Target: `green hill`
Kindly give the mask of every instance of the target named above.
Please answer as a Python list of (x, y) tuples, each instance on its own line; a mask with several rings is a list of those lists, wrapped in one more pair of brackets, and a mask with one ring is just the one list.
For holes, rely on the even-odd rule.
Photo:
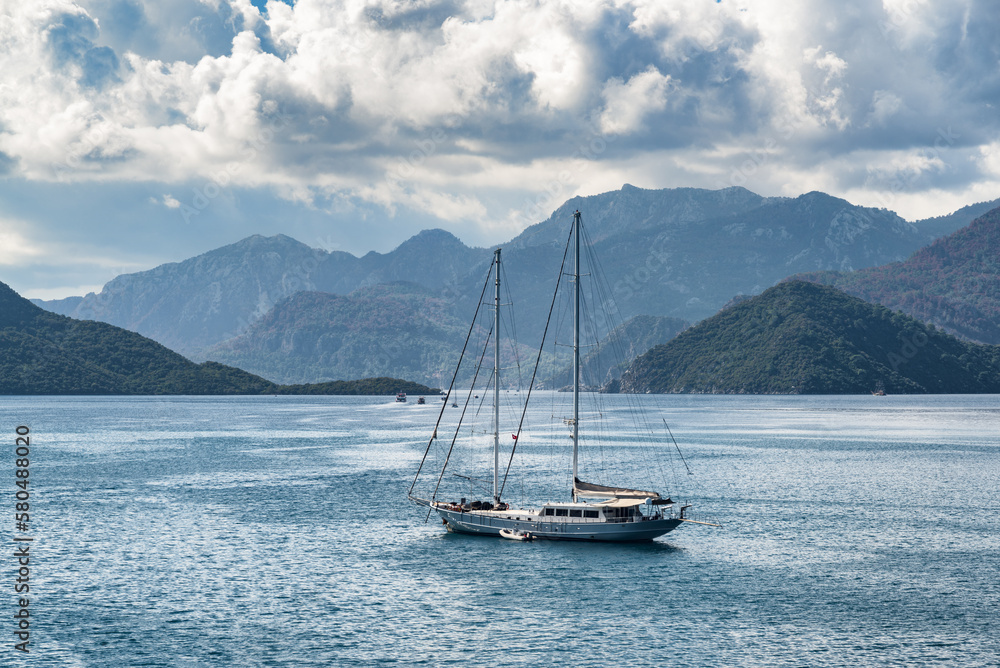
[(1000, 347), (970, 344), (900, 313), (868, 303), (827, 286), (791, 280), (726, 309), (639, 357), (621, 379), (620, 387), (623, 392), (684, 393), (813, 394), (865, 393), (883, 385), (887, 393), (1000, 393)]
[(346, 381), (334, 386), (281, 386), (239, 369), (212, 362), (197, 364), (159, 344), (138, 334), (101, 322), (77, 320), (45, 311), (21, 297), (6, 285), (0, 282), (0, 395), (147, 395), (180, 394), (216, 395), (229, 394), (363, 394), (377, 389), (379, 395), (400, 391), (430, 394), (436, 392), (428, 387), (393, 379), (369, 379), (365, 381)]
[(279, 386), (276, 394), (311, 395), (393, 395), (401, 392), (411, 395), (433, 395), (442, 394), (441, 390), (433, 388), (414, 382), (388, 377), (381, 377), (347, 381), (341, 380), (321, 383)]

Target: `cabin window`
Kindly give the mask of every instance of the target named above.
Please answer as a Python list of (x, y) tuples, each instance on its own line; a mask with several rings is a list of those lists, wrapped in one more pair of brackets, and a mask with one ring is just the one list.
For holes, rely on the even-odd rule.
[(547, 516), (551, 516), (554, 515), (554, 509), (552, 508), (545, 508), (545, 512), (543, 513)]
[(570, 509), (569, 514), (570, 517), (582, 517), (582, 510), (578, 509)]
[(586, 518), (599, 518), (599, 511), (593, 510), (584, 510), (582, 515)]
[(555, 511), (556, 516), (567, 516), (568, 512), (568, 509), (564, 508), (556, 508)]

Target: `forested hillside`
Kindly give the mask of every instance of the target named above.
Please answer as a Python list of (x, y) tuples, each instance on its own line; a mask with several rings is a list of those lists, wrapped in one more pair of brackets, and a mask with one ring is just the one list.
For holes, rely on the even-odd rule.
[(970, 344), (910, 317), (864, 301), (827, 286), (791, 280), (726, 309), (641, 356), (623, 376), (620, 383), (621, 392), (688, 393), (823, 394), (862, 393), (882, 388), (891, 393), (1000, 393), (1000, 347)]

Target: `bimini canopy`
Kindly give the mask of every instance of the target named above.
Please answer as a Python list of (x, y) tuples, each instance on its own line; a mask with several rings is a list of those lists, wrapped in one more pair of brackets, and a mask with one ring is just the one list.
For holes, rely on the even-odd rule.
[(592, 504), (594, 505), (615, 508), (623, 508), (636, 506), (645, 504), (647, 500), (634, 498), (622, 499), (616, 498)]
[(636, 499), (641, 503), (648, 499), (652, 499), (657, 500), (661, 498), (659, 494), (655, 492), (622, 488), (607, 486), (584, 482), (578, 479), (575, 479), (573, 492), (576, 497), (593, 498)]
[[(592, 505), (616, 508), (622, 508), (643, 505), (649, 500), (645, 499), (624, 498), (615, 498), (595, 503)], [(673, 502), (669, 499), (661, 499), (651, 500), (651, 505), (671, 505)]]

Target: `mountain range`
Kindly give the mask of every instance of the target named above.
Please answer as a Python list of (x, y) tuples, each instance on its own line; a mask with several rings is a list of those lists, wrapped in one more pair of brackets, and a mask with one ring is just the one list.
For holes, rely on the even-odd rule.
[(407, 279), (437, 289), (490, 251), (471, 249), (443, 230), (427, 230), (410, 239), (388, 254), (369, 253), (359, 258), (343, 251), (328, 252), (310, 247), (282, 234), (271, 237), (256, 235), (181, 262), (161, 265), (148, 271), (120, 275), (105, 285), (101, 292), (59, 300), (33, 302), (48, 310), (80, 319), (97, 320), (136, 331), (194, 359), (205, 359), (205, 350), (240, 333), (265, 316), (277, 303), (303, 290), (345, 294), (362, 287)]
[(737, 294), (756, 294), (790, 275), (806, 271), (855, 269), (901, 260), (931, 240), (914, 225), (886, 210), (861, 207), (816, 191), (794, 198), (764, 198), (740, 187), (713, 191), (687, 188), (646, 191), (626, 184), (621, 190), (568, 200), (545, 221), (532, 226), (503, 246), (512, 289), (528, 337), (539, 337), (574, 210), (580, 210), (591, 235), (592, 251), (604, 269), (610, 292), (624, 320), (636, 315), (670, 316), (693, 322), (712, 315)]
[(996, 208), (979, 217), (967, 226), (919, 250), (905, 261), (846, 273), (836, 272), (821, 272), (802, 274), (795, 278), (834, 286), (862, 299), (904, 312), (922, 321), (928, 322), (968, 340), (1000, 345), (1000, 208)]
[[(448, 232), (428, 229), (386, 254), (354, 255), (311, 248), (287, 236), (254, 236), (191, 259), (112, 279), (100, 293), (36, 304), (71, 317), (103, 321), (135, 331), (197, 360), (212, 359), (236, 364), (282, 382), (317, 382), (374, 375), (414, 375), (429, 382), (446, 376), (456, 354), (453, 345), (476, 305), (474, 300), (493, 251), (468, 247)], [(939, 232), (980, 210), (971, 206), (946, 218), (911, 224), (888, 210), (860, 207), (817, 191), (793, 198), (765, 198), (742, 188), (646, 190), (627, 185), (620, 190), (567, 201), (549, 217), (503, 245), (507, 284), (518, 309), (519, 332), (529, 345), (539, 339), (573, 211), (582, 211), (613, 297), (624, 320), (637, 315), (672, 317), (692, 323), (715, 313), (737, 294), (754, 295), (792, 274), (827, 270), (848, 271), (904, 260), (932, 237), (919, 226), (926, 224)]]

